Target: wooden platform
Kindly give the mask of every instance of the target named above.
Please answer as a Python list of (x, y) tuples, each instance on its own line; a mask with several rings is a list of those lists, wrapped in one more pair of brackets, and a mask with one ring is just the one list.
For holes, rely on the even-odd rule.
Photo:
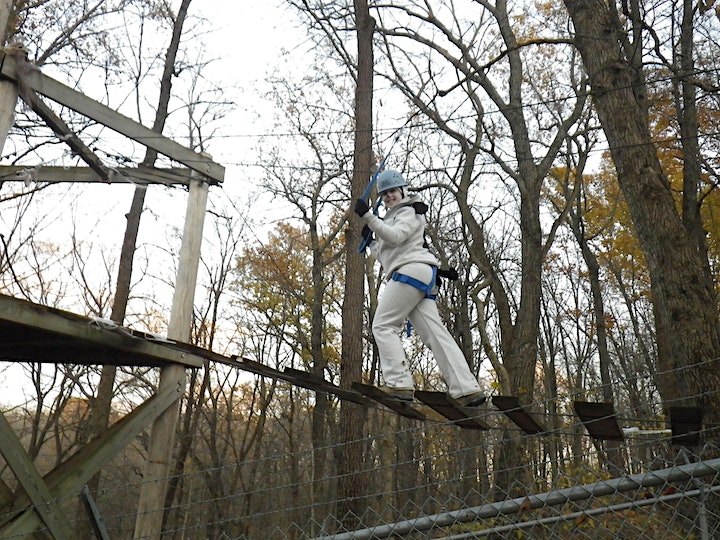
[(0, 361), (60, 363), (88, 365), (109, 365), (161, 367), (170, 364), (181, 364), (191, 368), (203, 366), (204, 356), (198, 353), (202, 350), (186, 344), (169, 341), (162, 337), (115, 325), (110, 321), (90, 318), (0, 294)]

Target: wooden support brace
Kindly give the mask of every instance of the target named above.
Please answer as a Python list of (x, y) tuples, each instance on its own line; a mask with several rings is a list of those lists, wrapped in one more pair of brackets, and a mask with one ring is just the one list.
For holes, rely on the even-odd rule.
[[(175, 386), (169, 386), (146, 401), (120, 420), (111, 426), (99, 437), (94, 439), (67, 460), (45, 476), (44, 483), (50, 494), (51, 499), (75, 497), (87, 482), (94, 475), (156, 418), (170, 406), (176, 404), (184, 388), (184, 376)], [(13, 509), (21, 509), (20, 514), (12, 520), (6, 520), (0, 527), (0, 538), (19, 536), (31, 534), (41, 523), (39, 515), (31, 508), (25, 508), (32, 502), (26, 494), (21, 494), (13, 501), (0, 510), (0, 515), (4, 515)], [(73, 535), (56, 537), (59, 538), (73, 538)]]
[[(185, 147), (120, 114), (116, 111), (45, 75), (38, 69), (34, 69), (25, 76), (25, 82), (30, 89), (40, 94), (112, 129), (182, 164), (219, 183), (224, 181), (224, 168), (207, 157)], [(18, 77), (18, 64), (15, 58), (0, 51), (0, 77), (16, 81)]]
[(35, 92), (31, 91), (28, 104), (32, 109), (53, 131), (60, 139), (70, 146), (73, 152), (79, 156), (104, 182), (108, 182), (111, 175), (110, 171), (95, 154), (84, 143), (64, 121), (46, 104), (42, 100)]
[(17, 479), (32, 509), (26, 511), (31, 513), (43, 522), (52, 536), (59, 539), (74, 538), (73, 530), (59, 506), (57, 498), (53, 496), (21, 444), (4, 415), (0, 413), (0, 451), (9, 467)]

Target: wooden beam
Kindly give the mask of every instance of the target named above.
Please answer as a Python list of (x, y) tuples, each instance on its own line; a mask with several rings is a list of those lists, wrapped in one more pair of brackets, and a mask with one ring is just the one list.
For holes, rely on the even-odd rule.
[(68, 167), (52, 166), (41, 166), (33, 167), (0, 165), (0, 182), (29, 182), (66, 183), (127, 183), (145, 185), (149, 184), (178, 185), (188, 186), (190, 182), (190, 169), (176, 167), (172, 168), (126, 167), (112, 168), (107, 182), (91, 169), (87, 167), (75, 166)]
[[(174, 386), (167, 386), (110, 427), (100, 436), (82, 448), (66, 461), (45, 476), (44, 481), (52, 497), (63, 499), (76, 496), (91, 477), (97, 473), (155, 419), (169, 407), (176, 404), (185, 386), (184, 373), (182, 381), (178, 380)], [(39, 517), (31, 508), (23, 509), (29, 502), (24, 494), (10, 504), (12, 509), (22, 509), (22, 513), (14, 519), (5, 523), (0, 529), (0, 538), (20, 537), (32, 533), (41, 523)], [(71, 535), (57, 538), (75, 538)]]
[[(187, 148), (161, 135), (110, 108), (59, 82), (45, 75), (38, 69), (34, 69), (24, 78), (30, 89), (53, 100), (134, 140), (178, 162), (219, 183), (224, 181), (224, 167), (214, 162), (208, 157)], [(15, 59), (0, 51), (0, 77), (17, 81), (17, 63)]]
[(110, 171), (98, 157), (87, 146), (63, 120), (34, 92), (30, 92), (29, 100), (28, 104), (37, 115), (52, 129), (54, 133), (70, 147), (72, 151), (76, 154), (100, 177), (107, 182), (110, 175)]
[(284, 374), (286, 375), (285, 379), (295, 385), (319, 392), (334, 394), (343, 399), (367, 406), (371, 402), (356, 391), (352, 391), (338, 386), (316, 375), (291, 368), (284, 368)]
[[(209, 186), (195, 174), (190, 186), (173, 299), (167, 334), (169, 338), (184, 342), (189, 341), (192, 325), (194, 299), (201, 251), (204, 223), (206, 214)], [(166, 511), (164, 504), (179, 412), (179, 405), (169, 408), (154, 420), (151, 428), (144, 474), (145, 481), (141, 487), (137, 513), (134, 537), (152, 540), (161, 540), (163, 515)], [(161, 367), (158, 389), (163, 389), (167, 383), (173, 384), (184, 372), (184, 366), (175, 364)]]
[(0, 450), (5, 461), (19, 483), (32, 507), (26, 511), (38, 516), (47, 527), (52, 536), (57, 539), (69, 539), (75, 536), (71, 527), (58, 503), (57, 498), (53, 496), (33, 463), (30, 459), (4, 415), (0, 413)]

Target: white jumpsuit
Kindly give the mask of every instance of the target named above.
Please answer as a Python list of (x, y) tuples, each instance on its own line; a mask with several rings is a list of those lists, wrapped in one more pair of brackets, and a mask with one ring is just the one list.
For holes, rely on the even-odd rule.
[(441, 320), (435, 300), (426, 297), (426, 293), (412, 285), (391, 279), (395, 271), (429, 285), (434, 278), (433, 267), (437, 267), (439, 261), (424, 245), (425, 215), (417, 214), (412, 204), (420, 199), (416, 194), (404, 197), (399, 203), (388, 210), (383, 219), (368, 211), (363, 217), (374, 234), (374, 240), (370, 245), (370, 249), (382, 266), (386, 282), (372, 325), (373, 334), (379, 351), (382, 374), (387, 386), (399, 389), (414, 389), (414, 383), (399, 333), (402, 326), (408, 319), (425, 345), (431, 349), (446, 382), (449, 396), (455, 398), (480, 391), (480, 387), (459, 347)]

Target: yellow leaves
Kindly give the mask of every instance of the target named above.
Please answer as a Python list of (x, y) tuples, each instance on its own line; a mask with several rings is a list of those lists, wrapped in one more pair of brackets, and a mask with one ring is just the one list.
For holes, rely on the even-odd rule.
[[(545, 195), (552, 203), (555, 208), (562, 209), (570, 203), (572, 212), (582, 220), (582, 233), (598, 260), (609, 283), (619, 283), (615, 280), (622, 280), (623, 285), (637, 297), (649, 295), (650, 284), (644, 256), (639, 244), (630, 213), (619, 186), (614, 168), (607, 160), (596, 173), (582, 175), (581, 200), (572, 202), (567, 199), (576, 191), (573, 183), (578, 176), (577, 171), (570, 171), (564, 168), (555, 168), (547, 182)], [(580, 271), (576, 268), (567, 269), (574, 274)], [(553, 262), (548, 258), (547, 263)]]
[(329, 362), (340, 360), (337, 345), (339, 332), (338, 327), (333, 321), (338, 321), (336, 300), (341, 283), (337, 281), (339, 261), (322, 262), (321, 274), (316, 282), (320, 290), (316, 293), (313, 278), (313, 257), (321, 258), (323, 254), (313, 250), (310, 233), (281, 221), (263, 244), (246, 250), (237, 261), (237, 280), (231, 285), (235, 291), (238, 304), (257, 317), (260, 333), (284, 336), (292, 343), (302, 361), (311, 361), (311, 333), (320, 311), (322, 315), (322, 328), (323, 358)]

